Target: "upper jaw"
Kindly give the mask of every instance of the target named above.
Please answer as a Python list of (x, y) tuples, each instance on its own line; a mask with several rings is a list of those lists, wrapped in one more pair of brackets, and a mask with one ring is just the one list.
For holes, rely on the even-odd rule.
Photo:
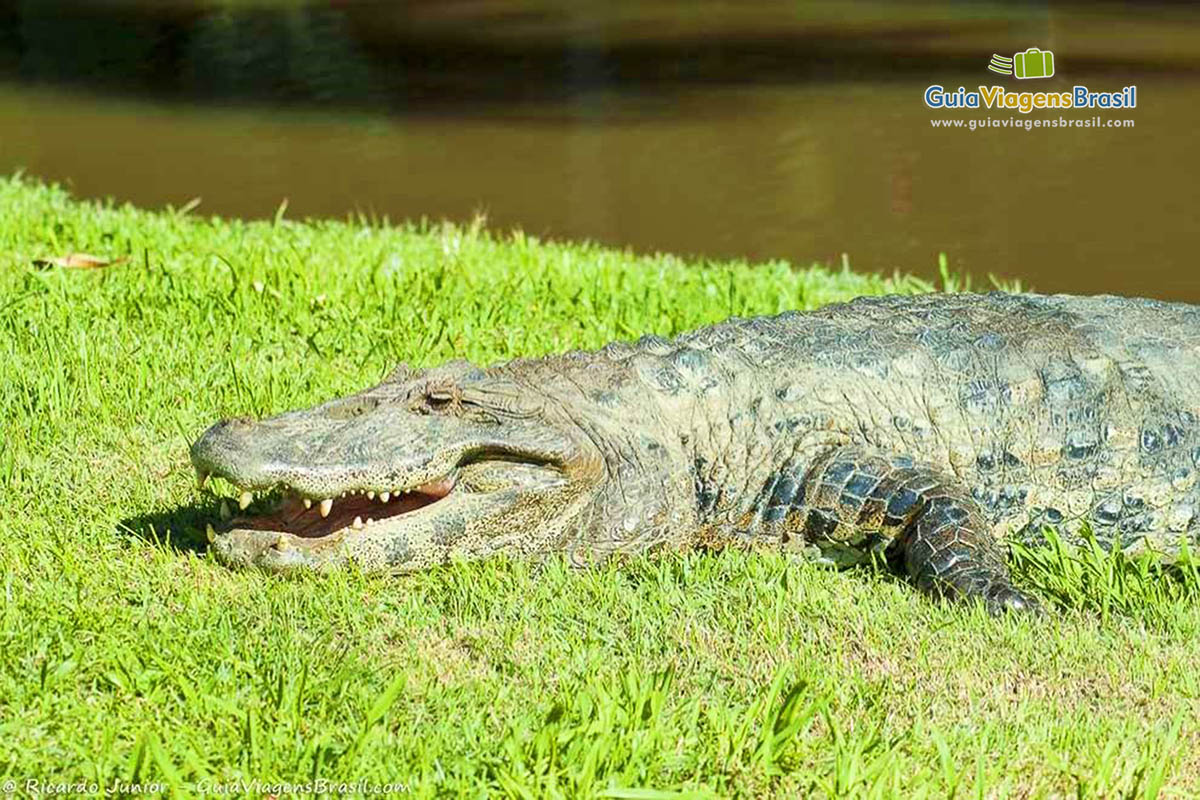
[[(562, 465), (571, 457), (572, 444), (564, 438), (547, 437), (516, 448), (502, 437), (489, 436), (473, 431), (448, 432), (445, 436), (425, 436), (390, 442), (387, 436), (364, 434), (359, 438), (377, 442), (372, 447), (351, 446), (340, 440), (330, 446), (327, 439), (302, 430), (284, 434), (271, 430), (274, 420), (256, 424), (234, 419), (212, 425), (191, 447), (190, 456), (201, 488), (210, 476), (221, 477), (237, 487), (243, 501), (252, 500), (255, 493), (278, 490), (305, 498), (316, 504), (354, 492), (399, 495), (452, 477), (458, 469), (475, 458), (483, 457)], [(440, 440), (435, 448), (425, 449), (431, 440)], [(267, 434), (255, 439), (258, 432)]]
[(264, 459), (260, 462), (239, 463), (239, 454), (235, 451), (217, 452), (203, 448), (203, 436), (192, 449), (191, 458), (201, 489), (210, 477), (220, 477), (237, 487), (244, 495), (274, 490), (280, 490), (317, 502), (346, 495), (351, 492), (365, 492), (399, 494), (414, 490), (423, 485), (449, 477), (466, 454), (466, 448), (444, 450), (425, 459), (407, 463), (320, 464), (304, 463), (289, 464), (281, 460)]

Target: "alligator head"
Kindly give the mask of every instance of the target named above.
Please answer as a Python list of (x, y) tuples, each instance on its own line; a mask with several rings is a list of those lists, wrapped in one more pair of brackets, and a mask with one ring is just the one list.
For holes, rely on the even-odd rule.
[(603, 461), (587, 437), (549, 397), (504, 375), (460, 361), (417, 373), (402, 367), (384, 382), (365, 391), (308, 409), (261, 420), (231, 419), (214, 424), (191, 447), (191, 458), (202, 485), (209, 476), (219, 476), (238, 488), (240, 516), (225, 504), (222, 525), (209, 531), (213, 549), (225, 563), (280, 569), (354, 564), (366, 570), (413, 570), (456, 557), (476, 558), (501, 550), (526, 553), (548, 550), (568, 535), (603, 482)]

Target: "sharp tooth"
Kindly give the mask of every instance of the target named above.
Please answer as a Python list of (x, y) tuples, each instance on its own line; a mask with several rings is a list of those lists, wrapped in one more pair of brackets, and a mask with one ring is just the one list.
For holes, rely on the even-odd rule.
[(214, 529), (211, 523), (206, 523), (206, 535), (208, 543), (213, 543), (216, 538), (216, 534)]
[(248, 491), (244, 491), (240, 496), (238, 503), (241, 510), (245, 510), (253, 501), (253, 494)]
[(385, 491), (380, 493), (379, 497), (380, 501), (385, 503), (389, 501), (391, 496), (391, 493)]
[(303, 498), (303, 504), (306, 510), (311, 509), (312, 503), (311, 499), (307, 498)]
[(370, 517), (368, 517), (365, 524), (369, 526), (373, 524), (374, 523), (374, 519)]
[(209, 473), (201, 470), (197, 472), (197, 480), (199, 489), (203, 489), (209, 477)]
[(361, 529), (365, 526), (360, 516), (356, 516), (352, 524), (353, 528), (357, 529)]
[(333, 505), (333, 498), (326, 498), (320, 502), (320, 513), (323, 518), (328, 516)]
[(374, 500), (372, 499), (374, 499), (376, 495), (374, 491), (372, 490), (368, 490), (366, 494), (367, 494), (368, 499)]
[(223, 498), (220, 503), (219, 512), (221, 519), (226, 521), (232, 518), (232, 512), (226, 499)]

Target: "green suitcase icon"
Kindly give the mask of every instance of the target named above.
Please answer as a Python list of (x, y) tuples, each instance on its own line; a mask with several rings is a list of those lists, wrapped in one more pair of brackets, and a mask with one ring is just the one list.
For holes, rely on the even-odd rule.
[(1054, 75), (1054, 59), (1052, 51), (1043, 51), (1036, 48), (1029, 48), (1025, 52), (1014, 54), (1014, 74), (1018, 79), (1047, 78)]

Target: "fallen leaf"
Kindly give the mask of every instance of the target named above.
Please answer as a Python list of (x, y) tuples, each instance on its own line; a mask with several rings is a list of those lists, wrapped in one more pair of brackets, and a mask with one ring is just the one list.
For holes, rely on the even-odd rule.
[(116, 265), (128, 260), (128, 256), (122, 256), (115, 259), (109, 259), (85, 253), (72, 253), (62, 256), (35, 260), (34, 264), (39, 267), (56, 266), (72, 269), (98, 269)]

